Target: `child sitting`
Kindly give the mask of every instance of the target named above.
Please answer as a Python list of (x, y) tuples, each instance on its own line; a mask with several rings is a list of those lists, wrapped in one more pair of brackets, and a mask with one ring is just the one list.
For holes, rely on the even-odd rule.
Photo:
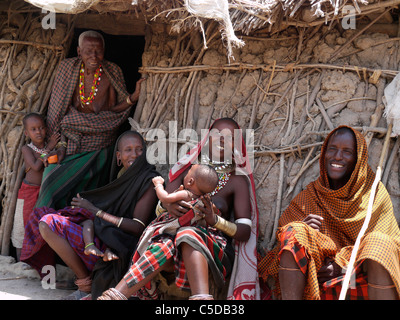
[(20, 254), (23, 242), (24, 234), (24, 227), (34, 207), (39, 194), (45, 163), (50, 151), (54, 149), (60, 138), (59, 133), (53, 134), (46, 144), (46, 137), (47, 129), (44, 118), (40, 114), (34, 113), (29, 113), (23, 118), (24, 134), (32, 141), (28, 144), (23, 146), (21, 150), (24, 159), (25, 169), (25, 176), (19, 189), (14, 218), (14, 224), (11, 237), (13, 245), (16, 249), (17, 260), (19, 261)]

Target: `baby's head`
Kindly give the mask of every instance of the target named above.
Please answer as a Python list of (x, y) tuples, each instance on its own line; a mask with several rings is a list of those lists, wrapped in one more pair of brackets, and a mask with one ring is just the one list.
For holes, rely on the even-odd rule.
[(47, 130), (46, 124), (44, 119), (42, 115), (37, 113), (32, 112), (24, 116), (23, 120), (22, 120), (24, 128), (24, 132), (27, 137), (29, 137), (34, 144), (38, 144), (43, 142), (44, 141), (45, 141)]
[(185, 189), (190, 191), (194, 194), (199, 196), (208, 193), (212, 192), (217, 187), (219, 178), (217, 173), (214, 168), (208, 165), (202, 164), (194, 164), (189, 170), (183, 181), (183, 186), (184, 184)]

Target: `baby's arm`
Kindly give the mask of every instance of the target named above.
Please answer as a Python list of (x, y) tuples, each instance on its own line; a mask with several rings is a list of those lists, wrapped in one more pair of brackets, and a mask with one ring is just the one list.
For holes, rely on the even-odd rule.
[(155, 184), (155, 189), (157, 196), (161, 202), (173, 203), (182, 200), (188, 200), (188, 194), (186, 190), (179, 190), (170, 194), (165, 190), (163, 185), (164, 181), (163, 177), (158, 176), (152, 179), (154, 186)]

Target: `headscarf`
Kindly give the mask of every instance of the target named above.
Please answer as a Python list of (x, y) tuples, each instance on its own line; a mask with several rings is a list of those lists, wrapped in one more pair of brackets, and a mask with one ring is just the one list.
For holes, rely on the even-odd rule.
[[(354, 244), (366, 216), (371, 189), (374, 180), (375, 174), (368, 164), (368, 153), (367, 146), (364, 136), (359, 132), (350, 127), (340, 126), (331, 132), (326, 139), (321, 149), (320, 166), (320, 177), (315, 181), (310, 183), (306, 188), (294, 198), (279, 220), (278, 238), (284, 226), (290, 223), (301, 221), (310, 214), (320, 215), (324, 219), (319, 232), (313, 233), (316, 238), (311, 238), (311, 232), (304, 232), (295, 236), (300, 245), (313, 252), (319, 252), (318, 242), (327, 236), (332, 240), (329, 251), (321, 252), (317, 255), (308, 257), (311, 261), (308, 265), (308, 285), (313, 287), (306, 287), (312, 298), (318, 298), (318, 287), (317, 272), (324, 263), (325, 254), (332, 258), (340, 267), (345, 268), (350, 258)], [(366, 259), (371, 259), (381, 264), (390, 273), (399, 293), (400, 285), (399, 263), (400, 253), (400, 231), (394, 215), (390, 197), (384, 185), (379, 182), (375, 196), (371, 219), (357, 254), (356, 264)], [(336, 190), (330, 189), (328, 177), (325, 167), (325, 156), (328, 143), (331, 138), (340, 128), (348, 128), (353, 132), (356, 139), (357, 149), (357, 163), (347, 183), (342, 187)], [(277, 247), (267, 255), (262, 263), (266, 271), (263, 278), (268, 274), (277, 276), (278, 270), (278, 256), (279, 248)], [(390, 243), (391, 250), (387, 247), (386, 243)], [(368, 237), (368, 243), (363, 242)]]
[[(321, 232), (329, 235), (339, 248), (353, 245), (364, 221), (367, 210), (369, 197), (375, 174), (368, 164), (368, 150), (364, 136), (359, 132), (347, 126), (340, 126), (331, 132), (325, 140), (321, 150), (320, 165), (320, 175), (318, 179), (308, 185), (305, 191), (296, 196), (281, 217), (279, 221), (279, 226), (283, 226), (292, 221), (300, 221), (310, 214), (318, 214), (324, 217), (324, 221)], [(337, 190), (330, 189), (328, 177), (325, 167), (325, 156), (327, 145), (330, 139), (340, 128), (348, 128), (353, 132), (356, 138), (357, 150), (357, 162), (352, 174), (345, 186)], [(372, 218), (366, 233), (376, 230), (386, 232), (388, 227), (395, 222), (392, 205), (385, 186), (379, 182), (372, 213)], [(346, 260), (350, 257), (345, 256)]]
[[(254, 180), (250, 164), (244, 139), (243, 138), (241, 129), (238, 126), (240, 134), (235, 134), (235, 138), (240, 136), (241, 140), (239, 144), (235, 143), (235, 147), (238, 146), (234, 151), (234, 158), (236, 166), (236, 173), (241, 174), (247, 177), (249, 182), (249, 188), (251, 207), (251, 218), (252, 224), (250, 237), (248, 241), (234, 241), (235, 247), (235, 258), (228, 290), (228, 299), (233, 300), (258, 300), (260, 296), (259, 282), (257, 268), (256, 248), (258, 233), (258, 220), (259, 214), (257, 205)], [(216, 122), (223, 119), (217, 119), (212, 125), (207, 134), (201, 141), (177, 162), (172, 168), (169, 173), (169, 182), (173, 181), (185, 171), (188, 167), (197, 162), (203, 147), (207, 147), (208, 140), (210, 131)]]
[[(91, 191), (83, 192), (79, 195), (90, 201), (97, 207), (110, 214), (131, 219), (136, 205), (144, 193), (152, 183), (152, 178), (159, 175), (154, 165), (149, 164), (146, 158), (146, 145), (141, 135), (135, 132), (142, 142), (143, 146), (143, 152), (127, 170), (118, 178), (105, 186)], [(94, 219), (94, 226), (95, 234), (104, 244), (115, 252), (119, 259), (104, 263), (100, 258), (93, 271), (95, 273), (103, 268), (109, 268), (113, 266), (114, 272), (104, 271), (97, 278), (106, 278), (107, 274), (114, 277), (118, 283), (126, 271), (139, 237), (125, 232), (111, 223), (97, 217)], [(110, 175), (115, 175), (116, 171), (116, 161), (113, 161), (114, 166)], [(127, 134), (125, 131), (118, 139), (116, 143), (116, 147), (123, 136)]]

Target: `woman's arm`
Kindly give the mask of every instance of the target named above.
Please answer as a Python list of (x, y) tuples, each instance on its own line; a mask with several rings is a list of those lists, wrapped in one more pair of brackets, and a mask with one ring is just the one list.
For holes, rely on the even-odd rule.
[(71, 200), (71, 205), (80, 207), (88, 210), (100, 218), (108, 222), (113, 224), (117, 227), (121, 228), (122, 230), (139, 237), (149, 222), (151, 218), (154, 213), (157, 202), (157, 197), (155, 193), (154, 189), (151, 184), (139, 200), (136, 205), (133, 214), (133, 219), (125, 218), (118, 217), (112, 214), (105, 212), (97, 207), (89, 201), (85, 199), (81, 198), (79, 194)]
[(131, 94), (127, 96), (126, 100), (122, 101), (120, 104), (116, 105), (113, 106), (111, 111), (118, 113), (124, 111), (130, 107), (135, 103), (138, 101), (140, 93), (141, 85), (141, 84), (145, 79), (146, 78), (141, 78), (136, 82), (135, 91)]

